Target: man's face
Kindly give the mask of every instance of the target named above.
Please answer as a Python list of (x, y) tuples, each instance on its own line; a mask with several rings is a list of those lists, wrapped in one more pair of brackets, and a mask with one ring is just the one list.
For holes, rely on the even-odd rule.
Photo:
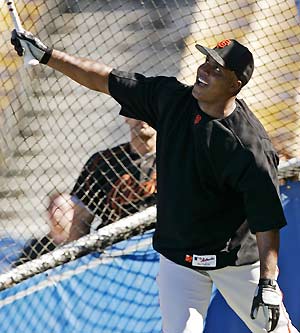
[(156, 135), (156, 131), (144, 121), (137, 120), (129, 118), (126, 118), (126, 123), (129, 125), (132, 137), (139, 137), (143, 140), (145, 141), (152, 138), (152, 137)]
[(209, 103), (215, 103), (219, 101), (225, 101), (229, 98), (235, 95), (239, 88), (241, 83), (237, 78), (234, 72), (225, 68), (218, 64), (215, 60), (208, 56), (203, 64), (198, 67), (196, 81), (194, 85), (192, 93), (194, 97), (200, 102)]

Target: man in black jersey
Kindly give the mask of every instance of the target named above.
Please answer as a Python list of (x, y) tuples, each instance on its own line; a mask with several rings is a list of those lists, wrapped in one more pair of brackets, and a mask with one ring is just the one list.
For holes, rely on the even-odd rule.
[(213, 49), (199, 45), (195, 45), (206, 57), (206, 61), (198, 67), (194, 86), (188, 86), (170, 77), (146, 77), (141, 74), (122, 72), (100, 63), (72, 56), (47, 47), (30, 34), (12, 32), (12, 42), (19, 55), (24, 54), (19, 40), (26, 42), (33, 54), (40, 62), (58, 70), (86, 87), (112, 96), (121, 106), (120, 114), (144, 121), (157, 130), (157, 223), (152, 245), (161, 255), (158, 282), (164, 333), (202, 332), (203, 324), (210, 298), (213, 281), (230, 306), (246, 324), (252, 332), (299, 332), (292, 325), (283, 305), (281, 293), (276, 281), (278, 274), (277, 266), (279, 243), (279, 231), (286, 223), (278, 192), (277, 166), (278, 157), (263, 127), (244, 102), (235, 97), (251, 77), (254, 67), (252, 54), (246, 47), (234, 40), (223, 40)]

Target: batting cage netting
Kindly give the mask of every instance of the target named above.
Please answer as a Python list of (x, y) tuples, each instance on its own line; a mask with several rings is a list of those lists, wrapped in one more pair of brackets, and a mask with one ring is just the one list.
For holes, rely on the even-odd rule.
[[(156, 216), (155, 207), (156, 187), (155, 154), (132, 154), (129, 149), (130, 125), (118, 114), (120, 107), (113, 99), (85, 88), (50, 68), (42, 65), (25, 67), (10, 43), (10, 35), (13, 25), (7, 6), (2, 0), (0, 16), (1, 39), (0, 44), (1, 73), (0, 78), (0, 271), (0, 305), (1, 331), (9, 333), (18, 331), (29, 332), (160, 332), (160, 318), (155, 280), (158, 258), (151, 246), (151, 238)], [(299, 196), (300, 146), (300, 114), (299, 110), (300, 74), (300, 28), (297, 8), (300, 2), (292, 0), (144, 0), (17, 0), (15, 5), (25, 29), (38, 36), (45, 44), (74, 55), (100, 61), (118, 69), (154, 75), (174, 76), (188, 84), (194, 84), (197, 68), (204, 58), (195, 47), (196, 42), (213, 48), (220, 40), (234, 38), (248, 46), (255, 58), (254, 76), (240, 94), (265, 126), (280, 156), (279, 174), (283, 201), (292, 202), (292, 190), (297, 189), (293, 196)], [(80, 239), (66, 244), (71, 222), (75, 215), (84, 224)]]

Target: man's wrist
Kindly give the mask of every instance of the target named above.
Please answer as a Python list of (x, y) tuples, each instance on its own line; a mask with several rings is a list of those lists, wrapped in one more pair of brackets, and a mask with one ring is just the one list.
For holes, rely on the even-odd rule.
[(51, 57), (53, 50), (52, 48), (47, 47), (47, 50), (46, 50), (44, 55), (43, 56), (40, 61), (40, 63), (45, 64), (47, 64)]
[(261, 286), (275, 286), (276, 284), (276, 279), (266, 278), (260, 278), (258, 285)]

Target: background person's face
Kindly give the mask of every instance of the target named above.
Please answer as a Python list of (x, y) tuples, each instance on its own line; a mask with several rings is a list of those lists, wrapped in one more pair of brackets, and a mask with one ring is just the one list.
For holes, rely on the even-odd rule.
[(140, 137), (143, 141), (150, 139), (154, 136), (156, 135), (156, 131), (150, 126), (145, 122), (140, 120), (130, 119), (132, 118), (126, 118), (126, 123), (129, 125), (132, 138), (133, 137)]

